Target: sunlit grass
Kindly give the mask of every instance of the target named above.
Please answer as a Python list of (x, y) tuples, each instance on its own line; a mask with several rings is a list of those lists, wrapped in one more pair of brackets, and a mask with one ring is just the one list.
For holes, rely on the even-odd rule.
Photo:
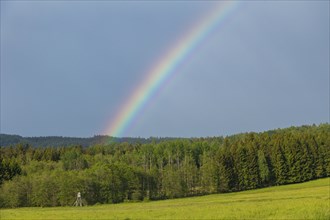
[(29, 208), (7, 209), (1, 210), (1, 219), (330, 219), (330, 188), (330, 178), (326, 178), (305, 183), (273, 187), (236, 193), (220, 194), (188, 198), (159, 201), (135, 203), (126, 203), (110, 205), (102, 205), (83, 207), (66, 207), (44, 208)]

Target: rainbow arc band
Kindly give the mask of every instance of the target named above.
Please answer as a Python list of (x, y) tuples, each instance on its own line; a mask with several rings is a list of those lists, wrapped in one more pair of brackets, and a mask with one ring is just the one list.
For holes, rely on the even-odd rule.
[(200, 43), (201, 44), (210, 33), (219, 26), (232, 11), (237, 7), (239, 1), (220, 1), (215, 9), (204, 18), (201, 22), (196, 25), (181, 38), (150, 70), (142, 81), (136, 88), (128, 99), (124, 101), (114, 118), (111, 119), (109, 124), (104, 133), (113, 137), (121, 137), (135, 118), (152, 98), (154, 94), (158, 92), (164, 83), (165, 83), (175, 74), (178, 66), (184, 62), (188, 55), (192, 53)]

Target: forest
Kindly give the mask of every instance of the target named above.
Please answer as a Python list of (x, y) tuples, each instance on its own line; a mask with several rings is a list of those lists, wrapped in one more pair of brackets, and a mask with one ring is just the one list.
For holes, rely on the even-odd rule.
[(167, 139), (148, 143), (110, 142), (106, 144), (97, 144), (85, 147), (80, 145), (39, 147), (23, 143), (0, 147), (0, 208), (6, 208), (37, 206), (41, 207), (54, 206), (71, 206), (75, 201), (77, 192), (81, 192), (84, 205), (117, 203), (156, 200), (240, 191), (284, 184), (298, 183), (330, 176), (330, 124), (325, 124), (285, 128), (258, 133), (252, 132), (222, 137), (193, 138), (185, 139)]

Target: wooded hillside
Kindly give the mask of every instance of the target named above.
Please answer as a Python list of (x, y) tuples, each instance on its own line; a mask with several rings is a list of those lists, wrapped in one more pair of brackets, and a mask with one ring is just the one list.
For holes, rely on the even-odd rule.
[(36, 148), (27, 144), (19, 144), (13, 147), (0, 147), (0, 180), (1, 184), (0, 193), (0, 207), (41, 206), (65, 206), (74, 204), (77, 192), (81, 192), (84, 203), (90, 205), (98, 203), (116, 203), (134, 200), (153, 200), (246, 190), (276, 185), (302, 182), (314, 179), (330, 176), (330, 125), (325, 123), (320, 125), (293, 127), (258, 133), (248, 133), (224, 137), (169, 140), (145, 144), (135, 143), (112, 143), (105, 145), (57, 147)]

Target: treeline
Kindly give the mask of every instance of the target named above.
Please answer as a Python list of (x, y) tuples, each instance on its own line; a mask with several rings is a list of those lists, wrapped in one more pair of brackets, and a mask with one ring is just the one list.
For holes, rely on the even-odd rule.
[(76, 145), (84, 146), (84, 147), (96, 145), (104, 145), (112, 143), (133, 143), (131, 144), (138, 143), (142, 144), (149, 143), (158, 143), (164, 141), (170, 140), (174, 140), (176, 138), (171, 138), (167, 137), (163, 138), (153, 137), (148, 138), (134, 137), (124, 137), (120, 138), (103, 135), (96, 135), (92, 137), (83, 138), (73, 137), (52, 136), (40, 137), (23, 137), (19, 135), (0, 134), (0, 146), (4, 147), (5, 146), (11, 146), (21, 144), (25, 145), (27, 144), (36, 147), (62, 147)]
[(330, 124), (322, 124), (317, 126), (306, 126), (281, 129), (260, 133), (248, 133), (225, 137), (167, 140), (162, 142), (145, 144), (133, 143), (113, 143), (106, 145), (96, 145), (85, 148), (81, 146), (36, 148), (29, 145), (20, 144), (16, 146), (0, 148), (1, 168), (0, 207), (46, 206), (70, 206), (75, 202), (77, 191), (81, 192), (84, 204), (92, 205), (99, 203), (116, 203), (128, 201), (155, 200), (246, 190), (276, 185), (296, 183), (330, 176)]

